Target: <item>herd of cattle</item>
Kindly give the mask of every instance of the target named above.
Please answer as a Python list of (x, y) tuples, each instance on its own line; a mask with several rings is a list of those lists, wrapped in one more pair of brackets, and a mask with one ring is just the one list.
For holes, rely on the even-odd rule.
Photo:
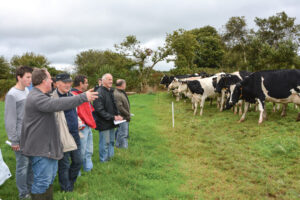
[[(196, 115), (198, 103), (200, 106), (200, 115), (202, 115), (205, 101), (208, 98), (212, 99), (217, 97), (217, 104), (220, 111), (232, 108), (234, 105), (236, 114), (239, 107), (239, 112), (242, 116), (241, 117), (240, 122), (244, 121), (250, 104), (254, 104), (258, 107), (260, 114), (258, 123), (261, 124), (267, 116), (265, 106), (265, 102), (273, 102), (273, 110), (275, 111), (277, 106), (282, 104), (282, 116), (286, 116), (286, 108), (289, 103), (294, 103), (295, 107), (300, 106), (300, 69), (284, 69), (282, 70), (273, 70), (253, 72), (241, 71), (230, 73), (226, 73), (222, 72), (212, 75), (202, 72), (199, 74), (188, 75), (170, 76), (164, 75), (159, 83), (165, 85), (168, 90), (175, 96), (177, 101), (183, 96), (191, 99), (194, 115)], [(296, 120), (300, 122), (300, 111)], [(242, 105), (244, 102), (244, 110), (242, 113)]]

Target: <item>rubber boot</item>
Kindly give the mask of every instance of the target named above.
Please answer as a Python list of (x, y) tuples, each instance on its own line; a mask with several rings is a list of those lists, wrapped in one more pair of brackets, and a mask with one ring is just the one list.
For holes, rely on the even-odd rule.
[(48, 194), (48, 198), (46, 199), (50, 200), (53, 200), (53, 185), (51, 184), (47, 190), (46, 193)]
[(45, 193), (39, 194), (31, 194), (31, 199), (34, 200), (47, 200), (48, 196), (47, 191)]

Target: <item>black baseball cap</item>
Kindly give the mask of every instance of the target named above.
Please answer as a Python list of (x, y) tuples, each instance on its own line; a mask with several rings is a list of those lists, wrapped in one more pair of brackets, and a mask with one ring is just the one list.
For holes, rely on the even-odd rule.
[(69, 74), (65, 73), (61, 73), (61, 74), (56, 75), (56, 83), (57, 81), (68, 82), (72, 82), (72, 79)]

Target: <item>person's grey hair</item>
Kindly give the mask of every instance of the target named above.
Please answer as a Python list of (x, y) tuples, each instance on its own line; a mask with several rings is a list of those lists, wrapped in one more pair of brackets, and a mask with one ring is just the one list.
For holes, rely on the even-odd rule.
[(109, 73), (106, 73), (102, 76), (102, 80), (106, 80), (106, 78), (108, 75), (113, 76)]
[(125, 83), (127, 82), (123, 79), (118, 79), (116, 82), (116, 86), (121, 86)]

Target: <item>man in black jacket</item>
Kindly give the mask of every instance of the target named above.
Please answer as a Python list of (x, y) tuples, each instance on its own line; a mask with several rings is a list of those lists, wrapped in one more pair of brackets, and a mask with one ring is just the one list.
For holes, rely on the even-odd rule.
[(113, 79), (112, 75), (107, 73), (103, 75), (102, 80), (102, 86), (97, 90), (99, 94), (98, 99), (94, 101), (94, 107), (96, 115), (97, 130), (99, 130), (99, 150), (100, 162), (105, 162), (109, 160), (114, 155), (114, 151), (115, 131), (116, 126), (113, 121), (119, 121), (124, 119), (120, 115), (114, 100), (113, 91), (112, 87)]

